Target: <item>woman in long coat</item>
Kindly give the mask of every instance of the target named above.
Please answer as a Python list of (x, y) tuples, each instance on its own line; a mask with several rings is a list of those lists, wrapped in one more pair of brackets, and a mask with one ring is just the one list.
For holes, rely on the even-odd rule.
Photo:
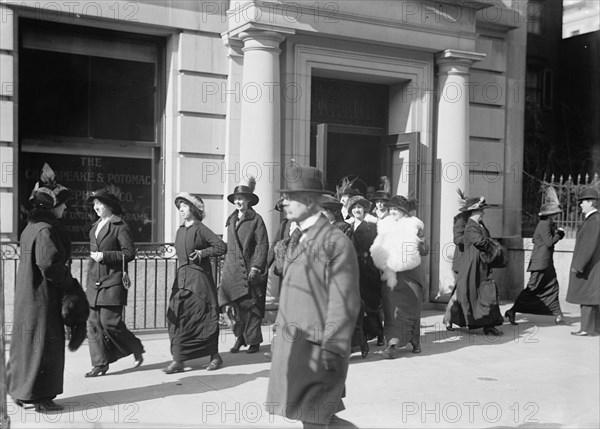
[(416, 209), (416, 201), (397, 195), (391, 198), (388, 203), (390, 215), (378, 222), (377, 227), (377, 236), (371, 248), (371, 255), (376, 266), (383, 271), (382, 297), (384, 313), (384, 334), (388, 346), (381, 352), (384, 358), (393, 359), (399, 349), (409, 343), (413, 346), (413, 353), (420, 353), (420, 322), (423, 282), (424, 284), (421, 262), (422, 257), (427, 255), (429, 250), (423, 233), (424, 225), (422, 221), (410, 213)]
[(565, 324), (559, 301), (559, 285), (553, 261), (554, 245), (565, 236), (563, 231), (558, 229), (553, 219), (562, 211), (559, 205), (555, 203), (543, 203), (539, 214), (540, 218), (533, 235), (533, 242), (534, 246), (527, 271), (531, 273), (527, 286), (520, 293), (511, 308), (504, 313), (512, 325), (516, 325), (515, 318), (517, 312), (524, 313), (546, 315), (555, 315), (555, 324)]
[(221, 366), (223, 361), (218, 352), (219, 326), (219, 309), (217, 297), (217, 289), (213, 279), (210, 258), (226, 254), (227, 246), (217, 235), (202, 223), (204, 216), (204, 203), (198, 196), (187, 193), (178, 193), (175, 198), (175, 203), (184, 221), (177, 231), (175, 245), (178, 261), (178, 271), (174, 282), (168, 310), (169, 332), (173, 362), (163, 370), (168, 374), (184, 371), (184, 361), (209, 356), (210, 360), (207, 370), (211, 371)]
[(353, 338), (353, 351), (359, 348), (363, 357), (367, 357), (369, 349), (367, 341), (377, 336), (378, 345), (383, 345), (383, 327), (380, 312), (382, 298), (381, 289), (380, 272), (374, 264), (370, 253), (370, 249), (377, 234), (377, 224), (364, 220), (371, 207), (371, 203), (361, 195), (351, 197), (347, 203), (349, 212), (353, 218), (352, 227), (353, 232), (351, 238), (358, 256), (360, 293), (363, 312), (359, 316), (360, 329), (357, 329)]
[(120, 216), (122, 210), (116, 189), (103, 188), (92, 193), (88, 199), (93, 205), (95, 211), (99, 217), (90, 230), (90, 256), (88, 270), (86, 294), (90, 305), (90, 313), (88, 325), (90, 356), (93, 367), (85, 376), (94, 377), (105, 374), (109, 368), (109, 364), (133, 353), (134, 357), (134, 367), (140, 366), (143, 361), (144, 349), (140, 340), (128, 330), (122, 318), (123, 306), (127, 305), (128, 292), (123, 283), (123, 266), (135, 258), (135, 249), (130, 228)]
[(461, 259), (457, 280), (456, 293), (457, 300), (451, 308), (451, 317), (450, 322), (462, 327), (466, 326), (470, 329), (483, 328), (484, 334), (497, 336), (502, 335), (502, 331), (495, 327), (503, 324), (503, 319), (499, 307), (497, 286), (490, 276), (491, 270), (487, 263), (482, 260), (481, 254), (489, 249), (491, 238), (488, 230), (483, 223), (484, 210), (487, 206), (484, 197), (478, 198), (468, 198), (461, 210), (470, 213), (464, 232), (464, 253)]
[(236, 354), (243, 345), (249, 346), (247, 353), (256, 353), (259, 349), (262, 342), (261, 322), (264, 317), (267, 279), (266, 270), (269, 247), (269, 241), (265, 225), (261, 216), (251, 208), (258, 203), (259, 199), (254, 193), (255, 182), (251, 178), (249, 186), (243, 185), (236, 186), (233, 193), (228, 196), (228, 200), (236, 206), (236, 210), (230, 215), (226, 222), (227, 234), (227, 252), (224, 262), (222, 280), (218, 295), (220, 306), (229, 306), (228, 315), (233, 324), (232, 328), (236, 339), (235, 346), (229, 350)]
[(54, 183), (53, 171), (51, 177), (42, 175), (42, 179), (34, 190), (30, 200), (33, 207), (29, 213), (28, 223), (21, 235), (21, 256), (17, 276), (14, 307), (15, 311), (9, 360), (7, 367), (7, 391), (12, 397), (17, 405), (33, 404), (36, 411), (41, 412), (62, 410), (63, 406), (57, 404), (52, 400), (63, 391), (65, 355), (65, 335), (61, 311), (63, 294), (70, 290), (73, 284), (69, 263), (70, 257), (70, 241), (65, 229), (60, 227), (58, 220), (63, 214), (66, 207), (65, 201), (68, 196), (67, 189)]

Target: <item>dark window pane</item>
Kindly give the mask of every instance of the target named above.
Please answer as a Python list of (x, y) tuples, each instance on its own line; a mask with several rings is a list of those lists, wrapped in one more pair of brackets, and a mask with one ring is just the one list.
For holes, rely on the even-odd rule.
[(91, 137), (96, 138), (145, 141), (154, 141), (154, 97), (155, 65), (151, 63), (128, 61), (96, 57), (91, 57)]
[(43, 134), (61, 136), (86, 137), (88, 132), (88, 56), (24, 49), (20, 57), (20, 115), (21, 131), (24, 135)]

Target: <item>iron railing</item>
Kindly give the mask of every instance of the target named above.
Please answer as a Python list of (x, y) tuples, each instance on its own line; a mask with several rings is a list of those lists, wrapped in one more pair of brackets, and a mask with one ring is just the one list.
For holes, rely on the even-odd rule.
[[(170, 243), (136, 243), (137, 249), (136, 259), (129, 263), (128, 270), (132, 283), (128, 295), (128, 304), (125, 308), (123, 318), (128, 327), (133, 331), (142, 331), (165, 330), (167, 326), (167, 316), (168, 302), (178, 265), (174, 245)], [(17, 285), (16, 280), (20, 256), (19, 242), (1, 242), (0, 247), (0, 272), (2, 289), (5, 305), (5, 312), (6, 334), (10, 334), (13, 319), (14, 305), (14, 292)], [(85, 289), (87, 274), (87, 260), (89, 256), (89, 243), (73, 243), (72, 262), (71, 270), (73, 277), (77, 278)], [(212, 274), (217, 286), (220, 282), (223, 258), (211, 258)]]
[(523, 190), (524, 194), (523, 203), (523, 236), (531, 236), (539, 219), (537, 215), (541, 206), (545, 201), (545, 190), (548, 186), (552, 186), (556, 191), (562, 210), (556, 220), (557, 226), (561, 227), (565, 230), (566, 238), (575, 238), (579, 225), (583, 222), (584, 217), (580, 209), (578, 198), (580, 194), (585, 188), (592, 187), (600, 188), (600, 179), (597, 172), (591, 178), (587, 173), (585, 176), (579, 175), (574, 179), (570, 174), (566, 180), (561, 176), (557, 179), (554, 174), (549, 177), (545, 176), (540, 180), (524, 172), (524, 183)]

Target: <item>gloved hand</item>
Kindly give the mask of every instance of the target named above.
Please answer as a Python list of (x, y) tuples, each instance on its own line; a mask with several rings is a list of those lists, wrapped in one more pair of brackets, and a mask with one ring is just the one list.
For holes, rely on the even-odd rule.
[(563, 229), (559, 229), (558, 228), (557, 233), (560, 237), (561, 240), (565, 235), (565, 233)]
[(260, 271), (256, 268), (252, 267), (248, 276), (249, 283), (252, 285), (256, 285), (260, 280)]
[(321, 364), (323, 368), (327, 371), (339, 371), (341, 370), (343, 358), (339, 355), (325, 349), (321, 349)]

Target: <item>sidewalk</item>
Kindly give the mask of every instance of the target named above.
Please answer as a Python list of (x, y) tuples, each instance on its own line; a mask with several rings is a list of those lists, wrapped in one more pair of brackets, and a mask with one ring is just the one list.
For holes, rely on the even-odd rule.
[[(337, 415), (348, 422), (347, 427), (371, 428), (428, 427), (530, 427), (541, 428), (570, 427), (591, 428), (600, 426), (600, 356), (599, 337), (573, 337), (570, 332), (579, 329), (579, 307), (566, 304), (563, 309), (572, 326), (555, 326), (551, 316), (518, 316), (519, 326), (503, 325), (503, 337), (485, 337), (478, 331), (459, 330), (449, 333), (442, 325), (442, 311), (426, 310), (422, 316), (422, 355), (412, 355), (410, 346), (395, 360), (382, 360), (373, 341), (368, 359), (362, 359), (359, 353), (352, 355), (346, 389), (345, 410)], [(270, 363), (263, 356), (271, 339), (271, 328), (265, 325), (263, 332), (265, 342), (258, 354), (228, 353), (235, 340), (229, 329), (222, 332), (220, 347), (225, 364), (221, 369), (211, 372), (205, 370), (209, 358), (188, 361), (185, 373), (166, 375), (160, 370), (170, 362), (169, 342), (167, 333), (140, 336), (146, 349), (144, 364), (139, 369), (132, 369), (133, 357), (128, 357), (112, 365), (106, 376), (90, 379), (82, 377), (90, 368), (87, 343), (76, 353), (67, 352), (64, 394), (55, 400), (66, 407), (61, 414), (38, 414), (31, 409), (19, 409), (9, 399), (8, 410), (13, 428), (47, 427), (64, 428), (248, 427), (301, 428), (301, 423), (268, 414), (265, 405)]]

